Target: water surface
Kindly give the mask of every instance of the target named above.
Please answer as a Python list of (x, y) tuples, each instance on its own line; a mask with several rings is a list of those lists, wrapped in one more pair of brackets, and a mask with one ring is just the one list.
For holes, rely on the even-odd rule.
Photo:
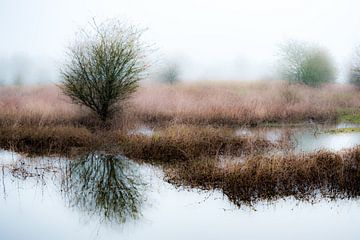
[(274, 127), (254, 128), (250, 129), (246, 128), (242, 128), (235, 131), (235, 134), (241, 136), (259, 136), (264, 138), (273, 142), (286, 141), (284, 142), (292, 141), (293, 150), (298, 153), (303, 152), (311, 152), (319, 150), (324, 150), (337, 151), (354, 147), (360, 144), (360, 132), (331, 133), (329, 130), (348, 128), (359, 128), (360, 125), (345, 123), (340, 123), (335, 125), (332, 124), (328, 125), (327, 124), (323, 125), (319, 124), (315, 125), (311, 124), (298, 127)]
[(315, 204), (296, 201), (290, 198), (269, 204), (263, 203), (251, 207), (236, 208), (220, 192), (214, 191), (210, 192), (204, 191), (178, 189), (163, 181), (162, 172), (157, 168), (147, 165), (140, 165), (120, 156), (112, 156), (100, 153), (94, 155), (90, 154), (76, 160), (49, 158), (26, 159), (17, 154), (3, 151), (0, 154), (1, 177), (0, 206), (0, 239), (105, 239), (109, 240), (116, 239), (240, 239), (358, 239), (360, 232), (358, 225), (360, 218), (360, 202), (355, 200), (339, 200), (330, 202), (322, 200)]

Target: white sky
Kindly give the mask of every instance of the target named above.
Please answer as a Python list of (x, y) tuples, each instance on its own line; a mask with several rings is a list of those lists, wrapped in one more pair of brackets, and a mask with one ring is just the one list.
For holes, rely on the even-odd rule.
[(144, 37), (145, 42), (154, 45), (156, 58), (160, 60), (177, 58), (183, 65), (184, 77), (188, 79), (240, 79), (255, 78), (271, 74), (278, 44), (288, 39), (304, 40), (316, 43), (329, 49), (337, 62), (340, 70), (346, 66), (356, 45), (360, 43), (360, 0), (223, 0), (219, 1), (207, 0), (101, 0), (0, 0), (0, 58), (10, 58), (15, 55), (25, 55), (35, 61), (59, 62), (66, 46), (71, 40), (78, 27), (83, 26), (94, 17), (97, 21), (115, 17), (148, 29)]

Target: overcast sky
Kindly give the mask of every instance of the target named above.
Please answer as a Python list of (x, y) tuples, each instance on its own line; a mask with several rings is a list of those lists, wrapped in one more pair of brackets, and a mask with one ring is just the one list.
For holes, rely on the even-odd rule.
[(302, 40), (316, 43), (330, 50), (341, 71), (348, 63), (354, 48), (360, 41), (360, 0), (223, 0), (219, 1), (205, 0), (100, 0), (0, 0), (0, 59), (8, 59), (23, 55), (45, 68), (49, 65), (55, 66), (60, 63), (65, 47), (71, 40), (76, 30), (94, 18), (98, 21), (109, 18), (117, 18), (147, 29), (144, 39), (147, 43), (155, 45), (154, 55), (159, 61), (159, 65), (165, 59), (177, 59), (183, 65), (184, 77), (188, 79), (251, 79), (271, 75), (278, 45), (288, 39)]

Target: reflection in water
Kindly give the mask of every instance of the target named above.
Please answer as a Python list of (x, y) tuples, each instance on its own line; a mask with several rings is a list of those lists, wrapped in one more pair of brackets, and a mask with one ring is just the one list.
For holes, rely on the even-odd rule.
[(140, 213), (139, 211), (143, 201), (141, 190), (145, 184), (141, 182), (140, 176), (137, 173), (133, 163), (123, 157), (104, 154), (92, 153), (70, 162), (68, 172), (64, 180), (65, 194), (70, 205), (79, 209), (90, 215), (96, 215), (100, 217), (101, 221), (119, 223), (125, 223), (127, 220), (139, 218)]
[[(73, 160), (52, 158), (44, 159), (24, 159), (15, 153), (5, 153), (0, 151), (0, 185), (6, 186), (6, 200), (0, 190), (0, 239), (13, 240), (20, 239), (35, 240), (77, 240), (81, 239), (104, 240), (113, 240), (122, 239), (135, 240), (170, 239), (174, 240), (195, 239), (275, 239), (279, 240), (296, 239), (352, 239), (356, 240), (360, 234), (358, 223), (360, 219), (360, 206), (359, 201), (351, 200), (339, 200), (335, 202), (322, 201), (314, 205), (295, 201), (291, 198), (287, 198), (271, 205), (260, 203), (256, 207), (256, 212), (246, 208), (240, 209), (234, 208), (233, 204), (225, 200), (221, 191), (216, 191), (211, 193), (195, 190), (181, 191), (164, 181), (160, 169), (154, 169), (148, 165), (137, 165), (117, 157), (122, 161), (111, 163), (115, 169), (121, 168), (128, 178), (139, 181), (135, 174), (141, 172), (141, 179), (147, 183), (146, 193), (147, 199), (151, 199), (151, 207), (144, 207), (139, 197), (137, 211), (141, 208), (141, 218), (147, 221), (137, 221), (135, 225), (126, 224), (119, 227), (115, 225), (110, 227), (106, 224), (99, 224), (97, 214), (104, 216), (104, 207), (94, 208), (97, 197), (93, 193), (87, 195), (82, 193), (82, 188), (87, 189), (92, 186), (96, 191), (95, 182), (101, 185), (105, 182), (92, 180), (86, 183), (81, 175), (86, 173), (98, 179), (109, 170), (102, 170), (109, 167), (107, 160), (99, 160), (105, 156), (84, 157), (77, 162)], [(59, 180), (66, 176), (64, 184), (68, 183), (66, 191), (71, 183), (77, 190), (66, 193), (67, 201), (73, 206), (78, 208), (77, 201), (86, 196), (91, 204), (87, 203), (87, 207), (81, 207), (87, 212), (96, 216), (85, 223), (79, 220), (79, 211), (73, 211), (64, 204), (64, 196), (59, 193)], [(14, 177), (11, 172), (13, 166), (22, 168), (34, 176), (25, 178)], [(142, 185), (135, 184), (140, 191)], [(44, 183), (37, 180), (44, 178)], [(4, 162), (4, 173), (1, 169)], [(118, 164), (124, 165), (122, 169)]]

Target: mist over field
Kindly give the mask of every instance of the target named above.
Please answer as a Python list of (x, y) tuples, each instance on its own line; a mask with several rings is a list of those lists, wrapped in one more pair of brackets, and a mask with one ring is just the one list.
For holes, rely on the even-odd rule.
[(144, 41), (151, 46), (150, 62), (155, 63), (150, 70), (150, 78), (155, 78), (159, 69), (168, 61), (176, 61), (181, 67), (181, 78), (186, 81), (211, 79), (222, 80), (247, 80), (277, 78), (275, 65), (279, 44), (291, 39), (315, 43), (329, 50), (336, 62), (338, 69), (337, 81), (345, 81), (347, 69), (355, 47), (360, 43), (360, 16), (358, 12), (360, 2), (355, 0), (336, 0), (326, 1), (296, 0), (292, 1), (280, 0), (271, 1), (261, 0), (248, 1), (226, 0), (222, 1), (196, 0), (171, 1), (161, 0), (148, 1), (144, 0), (110, 0), (98, 1), (92, 0), (54, 1), (36, 0), (30, 1), (22, 0), (16, 1), (0, 0), (0, 25), (1, 33), (0, 56), (0, 81), (7, 83), (21, 81), (34, 83), (51, 81), (58, 82), (58, 69), (63, 60), (65, 49), (79, 27), (87, 24), (93, 18), (100, 22), (109, 18), (118, 18), (136, 25), (146, 30), (143, 36)]
[(360, 233), (358, 225), (360, 218), (360, 30), (360, 0), (182, 0), (178, 1), (154, 0), (0, 0), (0, 239), (56, 240), (173, 239), (258, 239), (281, 240), (296, 239), (357, 240)]

